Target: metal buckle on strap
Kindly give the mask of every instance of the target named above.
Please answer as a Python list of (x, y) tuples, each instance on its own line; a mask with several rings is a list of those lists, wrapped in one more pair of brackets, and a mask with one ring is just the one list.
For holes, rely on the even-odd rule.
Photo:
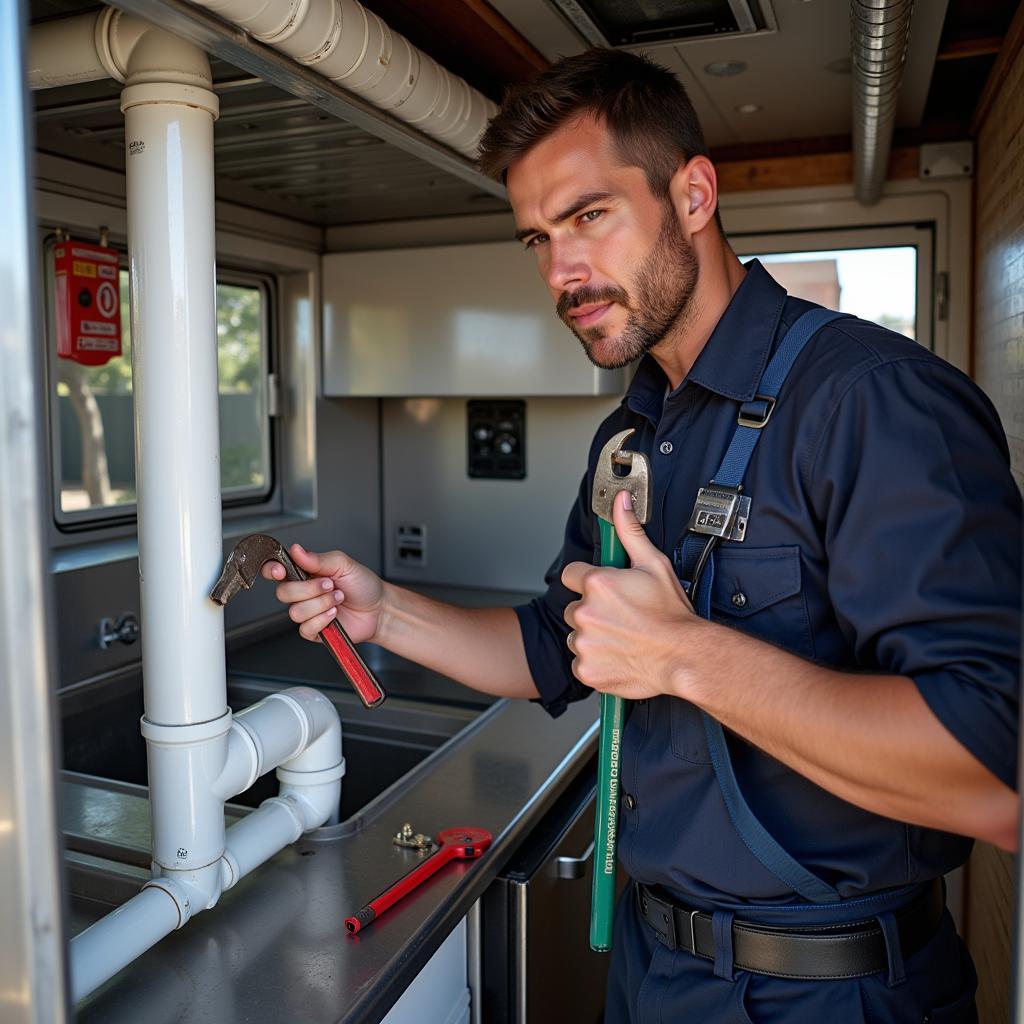
[(695, 910), (690, 910), (688, 914), (690, 939), (690, 947), (689, 951), (694, 955), (698, 955), (695, 933), (695, 927), (694, 923), (699, 911)]
[[(755, 429), (762, 429), (769, 420), (776, 404), (776, 398), (757, 393), (752, 401), (741, 405), (737, 420), (738, 425)], [(757, 403), (765, 403), (766, 407), (763, 412), (756, 412), (750, 408)]]
[(740, 494), (740, 488), (716, 484), (712, 482), (699, 490), (688, 526), (689, 531), (704, 535), (743, 542), (752, 500)]

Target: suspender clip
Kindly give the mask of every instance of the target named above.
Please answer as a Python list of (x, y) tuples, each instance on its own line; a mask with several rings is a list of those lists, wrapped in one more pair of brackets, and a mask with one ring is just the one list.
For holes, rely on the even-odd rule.
[(741, 405), (737, 419), (738, 426), (756, 429), (762, 429), (769, 420), (776, 404), (776, 397), (757, 394), (754, 399)]
[(713, 481), (698, 490), (698, 494), (688, 526), (691, 532), (732, 541), (743, 542), (750, 513), (751, 498), (741, 495), (741, 488), (717, 484)]

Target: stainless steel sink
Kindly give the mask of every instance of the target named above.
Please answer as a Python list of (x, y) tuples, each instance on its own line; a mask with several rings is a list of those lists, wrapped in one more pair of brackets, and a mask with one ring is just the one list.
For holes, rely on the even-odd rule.
[[(65, 690), (58, 696), (63, 740), (62, 816), (69, 895), (71, 933), (75, 934), (132, 896), (149, 876), (150, 825), (146, 749), (140, 730), (143, 702), (141, 677), (138, 672)], [(292, 685), (312, 685), (326, 694), (338, 710), (342, 725), (346, 774), (342, 781), (341, 826), (386, 791), (411, 775), (420, 763), (471, 724), (495, 698), (475, 693), (371, 645), (361, 651), (389, 695), (384, 705), (370, 711), (363, 707), (323, 648), (281, 635), (251, 646), (229, 658), (228, 704), (237, 711)], [(277, 792), (277, 781), (272, 771), (224, 807), (229, 823)]]
[[(337, 708), (342, 722), (346, 774), (342, 782), (341, 820), (349, 818), (473, 721), (483, 708), (456, 707), (391, 697), (379, 708), (367, 711), (351, 692), (320, 686)], [(138, 724), (143, 711), (141, 681), (136, 678), (84, 688), (60, 697), (65, 771), (143, 786), (147, 784), (146, 748)], [(292, 683), (257, 679), (235, 675), (228, 679), (228, 701), (233, 710), (241, 709)], [(278, 790), (274, 773), (269, 773), (233, 801), (252, 808)]]

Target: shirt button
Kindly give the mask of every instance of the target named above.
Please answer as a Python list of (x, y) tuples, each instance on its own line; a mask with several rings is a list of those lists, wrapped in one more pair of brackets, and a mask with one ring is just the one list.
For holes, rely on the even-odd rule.
[(627, 808), (631, 811), (635, 809), (636, 803), (635, 799), (633, 795), (627, 793), (625, 797), (625, 801)]
[(660, 452), (665, 455), (671, 454), (673, 450), (673, 446), (672, 442), (668, 441), (663, 441), (660, 446)]
[(732, 604), (737, 608), (742, 608), (746, 606), (747, 602), (747, 598), (745, 594), (741, 592), (733, 593), (731, 600)]

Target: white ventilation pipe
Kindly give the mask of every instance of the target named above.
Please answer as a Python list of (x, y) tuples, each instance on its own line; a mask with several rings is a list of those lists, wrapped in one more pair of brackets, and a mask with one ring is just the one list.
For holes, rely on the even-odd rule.
[[(466, 156), (473, 157), (489, 121), (499, 108), (458, 76), (453, 75), (354, 0), (195, 0), (194, 5), (207, 9), (259, 40)], [(146, 22), (107, 8), (103, 13), (44, 23), (32, 30), (28, 77), (33, 88), (44, 88), (111, 77), (125, 81), (128, 53), (133, 52), (135, 34), (146, 31)]]
[[(337, 712), (323, 694), (302, 688), (276, 694), (234, 718), (227, 705), (222, 608), (208, 598), (222, 561), (218, 409), (213, 164), (213, 122), (219, 112), (204, 51), (147, 23), (111, 10), (45, 26), (33, 39), (30, 63), (34, 84), (61, 83), (61, 67), (73, 82), (103, 72), (124, 82), (126, 174), (131, 293), (141, 600), (144, 621), (151, 623), (143, 642), (144, 736), (147, 742), (152, 830), (153, 878), (138, 896), (71, 940), (71, 992), (76, 1002), (196, 913), (214, 906), (223, 890), (308, 830), (336, 820), (344, 765)], [(281, 792), (229, 833), (225, 832), (223, 804), (268, 770), (280, 766)]]
[(853, 127), (854, 186), (856, 198), (865, 205), (872, 205), (879, 198), (886, 176), (909, 37), (913, 0), (851, 0), (850, 13)]
[(487, 123), (497, 111), (497, 106), (457, 76), (451, 74), (355, 0), (191, 0), (197, 6), (203, 7), (289, 57), (467, 156), (474, 157)]

